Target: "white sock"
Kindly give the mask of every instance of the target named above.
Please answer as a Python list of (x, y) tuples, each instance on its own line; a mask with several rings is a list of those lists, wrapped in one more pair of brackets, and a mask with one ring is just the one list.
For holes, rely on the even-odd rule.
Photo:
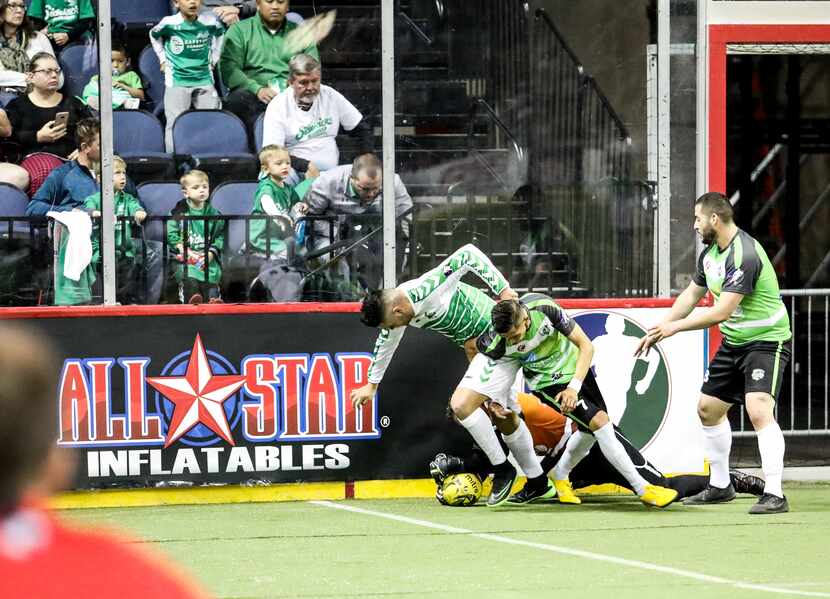
[(554, 480), (563, 480), (568, 479), (571, 471), (581, 460), (585, 458), (596, 441), (596, 438), (591, 434), (580, 431), (576, 431), (571, 436), (567, 442), (563, 453), (553, 470)]
[(704, 440), (704, 456), (710, 460), (710, 485), (719, 488), (726, 488), (730, 485), (729, 468), (729, 458), (732, 440), (731, 429), (728, 419), (724, 419), (722, 423), (712, 426), (702, 425)]
[(785, 449), (785, 440), (778, 423), (774, 421), (756, 433), (761, 459), (762, 470), (765, 478), (765, 485), (764, 492), (783, 498), (782, 482), (783, 468), (783, 460)]
[(507, 458), (492, 427), (492, 423), (489, 417), (480, 409), (475, 409), (473, 413), (467, 417), (459, 420), (460, 424), (465, 427), (477, 444), (485, 453), (493, 466), (496, 466), (505, 462)]
[(505, 442), (524, 473), (529, 478), (535, 478), (543, 474), (539, 459), (536, 455), (534, 450), (532, 438), (529, 430), (523, 420), (519, 418), (519, 425), (515, 431), (508, 435), (502, 435)]
[(642, 496), (648, 483), (638, 472), (630, 457), (623, 446), (619, 441), (616, 436), (613, 423), (609, 421), (607, 424), (594, 431), (594, 435), (604, 456), (619, 473), (624, 476), (637, 494)]

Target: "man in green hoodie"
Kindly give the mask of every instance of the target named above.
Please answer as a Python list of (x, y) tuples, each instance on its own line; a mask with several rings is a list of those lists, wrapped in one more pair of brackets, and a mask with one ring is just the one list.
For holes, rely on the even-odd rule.
[(305, 53), (319, 60), (319, 55), (315, 45), (293, 52), (285, 48), (286, 37), (298, 25), (285, 19), (289, 9), (289, 0), (256, 0), (257, 14), (234, 24), (227, 31), (219, 64), (220, 76), (230, 91), (222, 106), (240, 117), (251, 131), (258, 116), (265, 111), (268, 103), (281, 91), (285, 89), (289, 71), (288, 63), (294, 54)]

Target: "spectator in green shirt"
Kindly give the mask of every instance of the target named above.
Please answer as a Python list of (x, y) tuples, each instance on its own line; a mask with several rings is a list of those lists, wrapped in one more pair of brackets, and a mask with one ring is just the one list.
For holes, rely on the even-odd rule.
[[(137, 73), (131, 69), (131, 62), (124, 46), (119, 42), (113, 40), (111, 55), (112, 77), (112, 100), (113, 108), (138, 109), (139, 103), (145, 99), (142, 81)], [(83, 101), (92, 108), (99, 110), (99, 80), (98, 75), (94, 75), (84, 89), (82, 95)]]
[(265, 111), (268, 103), (285, 88), (289, 72), (288, 62), (294, 54), (305, 53), (319, 59), (317, 48), (313, 45), (301, 50), (289, 53), (284, 47), (286, 36), (298, 26), (285, 18), (289, 8), (289, 0), (256, 0), (257, 14), (253, 17), (233, 24), (227, 31), (219, 64), (220, 76), (230, 92), (224, 103), (224, 108), (239, 116), (247, 125), (251, 132), (258, 116)]

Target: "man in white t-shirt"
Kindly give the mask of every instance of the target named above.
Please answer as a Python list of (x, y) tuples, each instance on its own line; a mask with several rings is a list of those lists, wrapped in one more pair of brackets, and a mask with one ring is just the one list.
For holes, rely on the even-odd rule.
[(287, 147), (292, 159), (292, 168), (299, 173), (306, 173), (310, 164), (322, 171), (339, 166), (339, 151), (335, 140), (341, 128), (358, 139), (358, 154), (371, 152), (373, 148), (373, 130), (365, 122), (361, 113), (341, 94), (331, 87), (321, 84), (321, 67), (318, 60), (307, 54), (297, 54), (289, 62), (289, 86), (269, 103), (265, 113), (263, 128), (263, 145), (273, 144)]

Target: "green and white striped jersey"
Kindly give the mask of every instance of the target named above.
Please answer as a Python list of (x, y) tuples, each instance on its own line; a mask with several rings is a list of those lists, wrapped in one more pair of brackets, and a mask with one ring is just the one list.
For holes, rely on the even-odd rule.
[(698, 260), (694, 281), (697, 285), (708, 288), (718, 303), (722, 292), (733, 292), (745, 296), (728, 320), (718, 325), (726, 341), (733, 345), (742, 345), (757, 341), (787, 341), (791, 336), (789, 318), (780, 294), (776, 273), (766, 253), (760, 243), (745, 232), (740, 230), (722, 252), (716, 242), (712, 244), (702, 252)]
[[(418, 278), (401, 284), (398, 288), (404, 291), (415, 312), (409, 326), (436, 331), (461, 346), (468, 340), (477, 337), (489, 327), (494, 301), (480, 290), (461, 282), (462, 276), (471, 272), (477, 275), (494, 294), (499, 294), (509, 285), (503, 276), (480, 250), (471, 244), (467, 244), (450, 255), (439, 265)], [(375, 344), (373, 359), (367, 379), (374, 384), (380, 382), (407, 327), (398, 327), (394, 329), (382, 329)]]
[(519, 299), (528, 311), (531, 321), (524, 337), (519, 343), (511, 345), (491, 327), (477, 339), (477, 350), (493, 360), (511, 359), (520, 361), (528, 387), (532, 390), (544, 389), (548, 386), (568, 383), (574, 375), (578, 356), (578, 348), (568, 337), (577, 324), (548, 296), (538, 293), (529, 293)]
[(212, 12), (201, 12), (194, 21), (187, 21), (180, 13), (165, 17), (150, 31), (150, 40), (160, 62), (165, 64), (165, 87), (188, 87), (213, 85), (213, 68), (219, 60), (224, 32), (224, 28)]

